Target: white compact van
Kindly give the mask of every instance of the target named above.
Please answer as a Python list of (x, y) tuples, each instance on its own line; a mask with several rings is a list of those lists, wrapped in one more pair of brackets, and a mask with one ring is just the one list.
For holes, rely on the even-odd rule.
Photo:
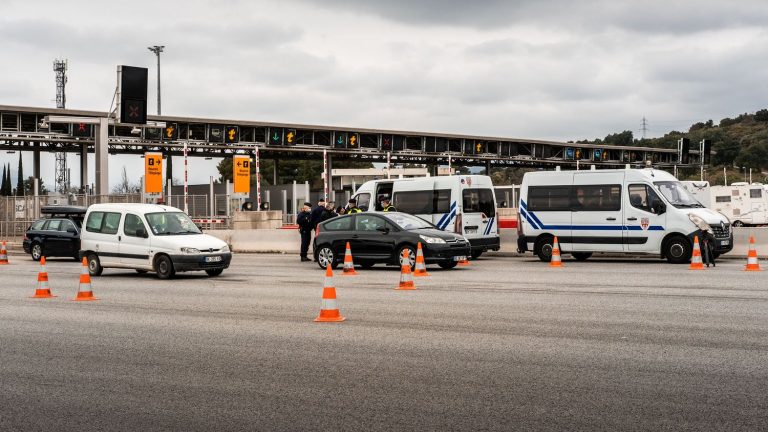
[(533, 251), (543, 262), (551, 259), (553, 239), (557, 236), (561, 250), (579, 260), (585, 260), (595, 252), (607, 252), (641, 254), (657, 254), (673, 263), (689, 262), (692, 252), (694, 236), (698, 235), (701, 241), (703, 231), (709, 231), (715, 236), (714, 251), (717, 256), (733, 249), (733, 237), (728, 219), (721, 214), (706, 208), (689, 194), (673, 175), (657, 169), (628, 169), (573, 171), (547, 171), (525, 173), (522, 184), (519, 203), (518, 252)]
[(104, 268), (124, 268), (135, 269), (138, 273), (155, 272), (160, 279), (172, 278), (176, 272), (203, 270), (211, 276), (218, 276), (229, 266), (232, 256), (228, 246), (224, 241), (202, 233), (187, 214), (178, 209), (164, 205), (146, 204), (95, 204), (88, 207), (81, 235), (80, 256), (87, 258), (90, 275), (100, 275)]
[(412, 214), (430, 222), (440, 229), (451, 231), (464, 236), (470, 242), (472, 258), (477, 258), (486, 250), (499, 250), (500, 246), (494, 189), (490, 177), (482, 175), (445, 176), (369, 181), (361, 186), (353, 197), (357, 200), (357, 206), (364, 211), (383, 212), (381, 202), (382, 198), (389, 198), (397, 211)]

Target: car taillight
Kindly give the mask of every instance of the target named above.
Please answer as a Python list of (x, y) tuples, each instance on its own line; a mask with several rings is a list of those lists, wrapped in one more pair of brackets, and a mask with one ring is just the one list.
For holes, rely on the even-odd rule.
[(459, 234), (463, 234), (462, 214), (459, 214), (456, 219), (454, 228), (454, 232)]
[(315, 236), (317, 236), (320, 232), (320, 225), (317, 225), (315, 231)]

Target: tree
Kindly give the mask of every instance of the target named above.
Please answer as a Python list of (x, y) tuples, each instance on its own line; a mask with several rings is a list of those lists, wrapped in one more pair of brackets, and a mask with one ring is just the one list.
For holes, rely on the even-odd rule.
[(619, 145), (624, 146), (629, 146), (633, 144), (633, 135), (632, 131), (625, 130), (624, 132), (607, 135), (604, 140), (605, 144)]
[(140, 189), (140, 185), (135, 183), (131, 183), (127, 175), (127, 171), (124, 165), (122, 171), (122, 176), (120, 182), (112, 188), (112, 193), (118, 194), (122, 194), (137, 193)]
[(763, 109), (756, 112), (754, 118), (756, 121), (763, 122), (768, 122), (768, 109)]
[(16, 195), (24, 195), (24, 182), (23, 169), (22, 156), (20, 151), (19, 154), (19, 159), (17, 177)]
[[(24, 181), (24, 189), (26, 195), (34, 195), (34, 178), (30, 176), (27, 180)], [(39, 179), (38, 184), (40, 195), (44, 195), (48, 193), (47, 187), (44, 184), (43, 179)]]

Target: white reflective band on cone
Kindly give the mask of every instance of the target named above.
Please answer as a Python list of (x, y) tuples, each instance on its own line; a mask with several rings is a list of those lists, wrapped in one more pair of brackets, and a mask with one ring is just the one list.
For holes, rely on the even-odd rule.
[(336, 301), (336, 299), (322, 299), (321, 311), (322, 310), (336, 310), (338, 309)]

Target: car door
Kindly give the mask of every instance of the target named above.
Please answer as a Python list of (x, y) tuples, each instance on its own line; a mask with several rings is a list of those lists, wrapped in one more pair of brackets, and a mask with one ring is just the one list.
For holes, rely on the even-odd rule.
[(120, 262), (125, 265), (139, 267), (143, 266), (148, 267), (152, 266), (149, 260), (149, 240), (147, 226), (140, 215), (133, 213), (126, 213), (122, 225), (122, 234), (120, 239), (119, 248)]
[(640, 183), (630, 183), (624, 196), (625, 220), (625, 240), (628, 251), (645, 252), (659, 252), (661, 247), (661, 240), (665, 234), (666, 218), (666, 213), (658, 214), (659, 204), (663, 202), (652, 185)]
[(71, 220), (63, 219), (60, 224), (57, 239), (60, 255), (65, 256), (76, 257), (79, 252), (79, 230)]
[(574, 173), (574, 185), (572, 191), (572, 246), (574, 251), (587, 251), (624, 252), (624, 239), (622, 218), (621, 191), (624, 178), (624, 172), (616, 172), (602, 173), (590, 171), (583, 173)]
[(353, 247), (354, 254), (363, 258), (371, 258), (384, 259), (392, 256), (394, 249), (394, 237), (391, 232), (391, 230), (387, 230), (387, 223), (384, 218), (374, 214), (357, 214), (355, 218), (355, 232), (353, 236)]
[(64, 255), (64, 243), (60, 235), (59, 229), (62, 221), (59, 219), (51, 219), (47, 221), (41, 234), (41, 242), (43, 245), (43, 252), (46, 257), (60, 256)]

